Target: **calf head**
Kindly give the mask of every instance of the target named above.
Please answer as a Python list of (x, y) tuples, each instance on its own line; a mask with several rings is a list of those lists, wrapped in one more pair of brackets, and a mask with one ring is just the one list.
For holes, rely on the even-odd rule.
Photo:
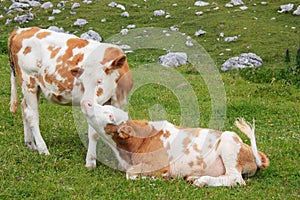
[[(131, 89), (132, 85), (132, 81), (131, 76), (125, 74), (130, 73), (126, 57), (118, 47), (111, 45), (107, 44), (103, 44), (95, 49), (88, 57), (84, 59), (82, 66), (73, 66), (70, 70), (71, 74), (76, 77), (77, 83), (74, 84), (81, 84), (84, 91), (82, 96), (81, 102), (85, 101), (96, 102), (102, 105), (106, 102), (112, 98), (114, 100), (113, 103), (119, 106), (123, 106), (125, 104), (127, 95)], [(126, 94), (117, 96), (121, 91), (125, 92)], [(126, 78), (130, 80), (128, 84), (124, 83)], [(115, 49), (114, 53), (108, 50), (108, 49)], [(120, 76), (124, 76), (123, 78)]]
[(107, 124), (119, 125), (123, 122), (127, 121), (128, 119), (128, 113), (120, 109), (110, 105), (106, 105), (102, 106), (97, 103), (93, 103), (89, 101), (82, 101), (82, 110), (85, 115), (87, 119), (87, 121), (96, 131), (100, 133), (103, 132)]

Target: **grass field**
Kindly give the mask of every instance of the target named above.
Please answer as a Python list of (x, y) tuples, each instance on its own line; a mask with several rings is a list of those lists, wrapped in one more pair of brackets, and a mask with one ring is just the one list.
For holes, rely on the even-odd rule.
[[(280, 5), (290, 3), (298, 5), (296, 0), (288, 0), (268, 1), (268, 5), (263, 5), (258, 1), (244, 1), (248, 9), (242, 12), (239, 7), (225, 8), (226, 0), (215, 0), (217, 5), (213, 4), (206, 7), (194, 7), (194, 1), (188, 0), (173, 1), (169, 0), (162, 1), (154, 0), (143, 1), (133, 0), (116, 2), (125, 6), (130, 15), (129, 19), (121, 16), (122, 10), (106, 6), (111, 0), (93, 1), (92, 5), (80, 2), (82, 7), (76, 9), (77, 15), (69, 15), (72, 1), (68, 1), (62, 13), (55, 15), (55, 21), (47, 21), (53, 9), (45, 10), (34, 8), (35, 19), (26, 24), (21, 25), (13, 23), (5, 25), (6, 18), (11, 18), (4, 11), (4, 6), (9, 7), (11, 1), (1, 1), (0, 12), (3, 16), (0, 20), (0, 132), (0, 199), (154, 199), (300, 199), (300, 161), (299, 157), (300, 147), (300, 74), (287, 68), (295, 68), (295, 56), (300, 44), (300, 18), (289, 13), (277, 14)], [(248, 120), (256, 119), (256, 134), (258, 148), (270, 158), (270, 167), (253, 177), (245, 179), (247, 186), (208, 188), (198, 188), (179, 179), (165, 180), (150, 180), (126, 181), (124, 173), (109, 167), (99, 162), (96, 169), (88, 169), (84, 168), (86, 149), (78, 134), (72, 108), (53, 105), (42, 98), (40, 102), (40, 128), (51, 154), (50, 156), (43, 156), (29, 150), (24, 146), (22, 119), (20, 109), (15, 117), (9, 112), (10, 88), (9, 63), (7, 53), (7, 38), (15, 26), (39, 26), (44, 28), (55, 25), (77, 35), (92, 29), (101, 34), (106, 42), (129, 24), (135, 24), (137, 28), (156, 27), (168, 29), (176, 24), (180, 32), (189, 35), (206, 50), (219, 69), (226, 59), (243, 53), (252, 52), (262, 57), (264, 63), (261, 68), (248, 70), (237, 70), (230, 72), (220, 72), (226, 94), (226, 116), (222, 130), (238, 130), (232, 124), (237, 117), (244, 117)], [(168, 120), (179, 125), (181, 112), (179, 101), (171, 90), (159, 84), (146, 84), (131, 93), (128, 109), (132, 119), (150, 119), (150, 110), (164, 111)], [(185, 79), (196, 95), (196, 101), (200, 114), (199, 126), (205, 127), (209, 125), (213, 109), (209, 90), (201, 74), (190, 65), (175, 68), (175, 72)], [(140, 49), (127, 55), (129, 64), (133, 70), (151, 63), (156, 63), (159, 56), (166, 52), (161, 49)], [(229, 43), (217, 39), (220, 32), (228, 36), (240, 35), (237, 41)], [(162, 16), (154, 17), (152, 11), (162, 9), (168, 11), (172, 17), (167, 19)], [(77, 18), (85, 18), (90, 23), (82, 28), (72, 26)], [(286, 48), (290, 50), (292, 60), (289, 64), (284, 62)], [(206, 34), (196, 38), (193, 33), (200, 29), (206, 30)], [(195, 11), (204, 11), (202, 16), (195, 16)], [(245, 137), (238, 132), (245, 142), (249, 142)], [(56, 5), (59, 1), (51, 1)], [(105, 18), (107, 22), (100, 22)], [(18, 95), (21, 99), (21, 90)]]

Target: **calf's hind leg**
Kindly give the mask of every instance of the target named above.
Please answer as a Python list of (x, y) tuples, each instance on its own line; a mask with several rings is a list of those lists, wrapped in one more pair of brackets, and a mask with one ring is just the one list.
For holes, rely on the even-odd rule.
[[(220, 142), (216, 145), (213, 151), (213, 157), (218, 156), (220, 156), (223, 162), (225, 169), (225, 174), (217, 177), (207, 176), (202, 176), (194, 180), (193, 184), (201, 187), (206, 185), (209, 186), (233, 186), (237, 184), (238, 183), (242, 185), (245, 185), (245, 181), (243, 179), (240, 171), (236, 168), (237, 164), (238, 154), (240, 150), (241, 146), (241, 139), (233, 132), (223, 132), (220, 138)], [(211, 161), (212, 157), (208, 156), (206, 163), (212, 162)]]
[(39, 127), (39, 123), (38, 102), (38, 89), (37, 87), (35, 88), (31, 88), (31, 90), (29, 90), (23, 89), (23, 93), (24, 97), (22, 103), (22, 110), (24, 129), (24, 135), (25, 145), (29, 147), (30, 149), (37, 150), (41, 154), (50, 155), (45, 142), (44, 141), (41, 135)]

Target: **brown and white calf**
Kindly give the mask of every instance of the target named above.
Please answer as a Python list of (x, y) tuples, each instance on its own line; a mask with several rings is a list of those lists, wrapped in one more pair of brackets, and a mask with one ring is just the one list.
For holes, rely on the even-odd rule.
[[(25, 144), (30, 148), (36, 150), (41, 154), (49, 155), (49, 152), (40, 132), (38, 106), (39, 94), (42, 92), (48, 101), (61, 105), (80, 105), (80, 101), (87, 100), (103, 104), (109, 101), (113, 106), (122, 107), (126, 102), (126, 98), (132, 87), (133, 82), (131, 73), (127, 62), (126, 57), (120, 48), (111, 44), (99, 43), (95, 41), (82, 39), (70, 34), (60, 33), (35, 27), (29, 28), (19, 28), (14, 30), (11, 34), (8, 41), (9, 54), (11, 70), (11, 96), (10, 109), (12, 113), (17, 113), (17, 105), (18, 98), (15, 78), (17, 77), (23, 93), (22, 110)], [(96, 131), (89, 126), (88, 134), (89, 140), (88, 150), (86, 160), (86, 167), (92, 167), (96, 166), (96, 142), (92, 137)]]
[(237, 134), (231, 131), (219, 132), (211, 129), (178, 127), (166, 121), (151, 121), (129, 120), (126, 112), (112, 106), (106, 106), (94, 105), (90, 102), (83, 102), (83, 111), (87, 118), (88, 123), (100, 132), (104, 132), (112, 136), (112, 138), (116, 145), (118, 153), (117, 158), (125, 170), (127, 179), (135, 179), (138, 175), (147, 176), (183, 177), (197, 186), (233, 186), (237, 184), (246, 185), (242, 176), (253, 176), (260, 169), (265, 169), (269, 164), (268, 158), (261, 152), (257, 150), (254, 132), (254, 124), (252, 127), (243, 119), (239, 119), (235, 123), (238, 128), (250, 138), (251, 146), (246, 145)]

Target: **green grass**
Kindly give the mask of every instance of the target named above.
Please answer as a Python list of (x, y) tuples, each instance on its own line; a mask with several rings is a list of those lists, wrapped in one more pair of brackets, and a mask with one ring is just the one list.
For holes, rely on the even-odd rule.
[[(0, 21), (0, 98), (0, 199), (179, 199), (298, 199), (300, 194), (300, 167), (299, 162), (300, 142), (300, 92), (298, 75), (282, 75), (291, 64), (284, 63), (285, 50), (289, 47), (292, 60), (300, 44), (300, 29), (299, 18), (289, 13), (278, 15), (277, 11), (280, 5), (290, 3), (298, 5), (297, 1), (290, 0), (270, 1), (267, 6), (261, 5), (259, 1), (247, 1), (248, 10), (242, 11), (237, 8), (224, 8), (228, 0), (216, 1), (220, 9), (216, 11), (211, 9), (217, 6), (210, 6), (202, 8), (193, 6), (194, 1), (177, 1), (178, 7), (171, 6), (176, 1), (139, 1), (135, 0), (127, 1), (122, 0), (116, 2), (125, 5), (130, 14), (130, 18), (121, 18), (121, 10), (106, 6), (111, 0), (103, 0), (89, 5), (82, 3), (76, 15), (69, 15), (71, 2), (67, 2), (67, 6), (61, 14), (55, 15), (56, 20), (49, 23), (48, 18), (53, 10), (45, 10), (34, 9), (36, 19), (20, 27), (37, 26), (46, 28), (52, 24), (79, 35), (89, 29), (99, 32), (105, 40), (116, 34), (128, 24), (134, 24), (138, 27), (157, 27), (168, 28), (176, 24), (180, 31), (192, 36), (208, 52), (219, 68), (226, 59), (247, 52), (252, 52), (262, 57), (264, 63), (261, 68), (253, 70), (244, 70), (221, 73), (226, 92), (227, 106), (226, 117), (223, 130), (238, 130), (233, 125), (235, 118), (242, 116), (249, 120), (256, 118), (256, 131), (258, 148), (270, 158), (270, 166), (267, 170), (261, 171), (252, 178), (246, 179), (246, 186), (212, 188), (198, 188), (186, 183), (182, 179), (165, 180), (161, 179), (153, 180), (126, 181), (124, 173), (109, 167), (99, 162), (96, 169), (88, 169), (84, 168), (86, 149), (78, 134), (72, 113), (72, 108), (52, 105), (42, 98), (40, 104), (40, 129), (52, 155), (45, 157), (24, 147), (22, 118), (20, 110), (15, 117), (9, 111), (10, 89), (9, 63), (7, 53), (7, 37), (17, 24), (4, 25), (8, 16), (4, 13), (3, 8), (10, 5), (10, 1), (1, 2), (0, 11), (4, 16)], [(150, 119), (149, 110), (158, 104), (164, 107), (168, 120), (176, 124), (180, 124), (180, 108), (178, 100), (171, 90), (158, 84), (150, 84), (140, 88), (131, 95), (129, 105), (130, 117), (137, 119)], [(199, 73), (187, 65), (176, 69), (191, 85), (196, 95), (200, 113), (199, 126), (207, 127), (211, 116), (211, 100), (207, 86)], [(162, 50), (151, 49), (138, 51), (127, 55), (131, 68), (136, 69), (149, 63), (156, 63), (158, 56), (164, 54)], [(230, 43), (215, 40), (221, 31), (227, 36), (241, 35), (238, 41)], [(155, 9), (164, 9), (171, 13), (171, 19), (152, 16)], [(87, 19), (90, 23), (81, 29), (72, 25), (78, 17)], [(197, 38), (192, 35), (199, 29), (207, 31), (206, 35)], [(195, 11), (204, 11), (203, 16), (194, 16)], [(141, 7), (132, 7), (132, 3), (137, 3)], [(108, 19), (104, 24), (99, 21), (104, 18)], [(243, 135), (239, 134), (245, 142), (249, 142)], [(86, 138), (81, 130), (80, 137)], [(224, 51), (228, 47), (232, 51)]]

